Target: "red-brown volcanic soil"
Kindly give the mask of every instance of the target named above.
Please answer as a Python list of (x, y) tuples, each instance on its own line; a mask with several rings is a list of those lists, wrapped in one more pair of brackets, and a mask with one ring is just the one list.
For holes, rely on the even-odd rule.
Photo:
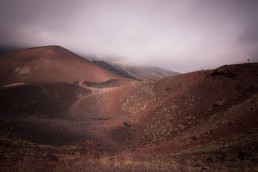
[(258, 64), (251, 64), (227, 65), (214, 70), (193, 72), (163, 79), (142, 82), (125, 79), (116, 79), (96, 84), (87, 82), (80, 78), (74, 84), (62, 82), (50, 83), (16, 84), (0, 88), (0, 112), (1, 116), (0, 149), (1, 156), (0, 161), (1, 171), (12, 171), (17, 168), (26, 171), (131, 171), (258, 171)]
[(108, 71), (77, 55), (61, 47), (57, 46), (47, 46), (43, 47), (31, 48), (15, 52), (0, 58), (0, 85), (5, 85), (17, 83), (47, 82), (68, 82), (72, 83), (76, 81), (83, 80), (93, 82), (102, 82), (107, 80), (121, 77)]

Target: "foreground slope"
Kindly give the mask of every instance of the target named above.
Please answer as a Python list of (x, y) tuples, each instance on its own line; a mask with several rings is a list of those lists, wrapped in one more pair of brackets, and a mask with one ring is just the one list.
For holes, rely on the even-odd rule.
[[(226, 65), (214, 70), (193, 72), (164, 79), (141, 82), (121, 79), (116, 79), (90, 86), (81, 85), (80, 83), (66, 85), (73, 90), (78, 90), (64, 99), (60, 99), (67, 93), (60, 88), (54, 90), (60, 96), (52, 96), (51, 100), (59, 98), (59, 103), (65, 100), (69, 100), (54, 119), (49, 115), (41, 116), (47, 113), (41, 108), (42, 103), (38, 104), (38, 111), (28, 117), (18, 116), (16, 109), (12, 110), (8, 109), (4, 103), (0, 108), (1, 114), (6, 114), (1, 116), (1, 135), (2, 167), (10, 168), (17, 159), (16, 165), (25, 164), (24, 166), (37, 169), (44, 164), (44, 169), (63, 168), (74, 171), (80, 171), (84, 170), (97, 171), (108, 169), (122, 171), (131, 171), (136, 169), (140, 171), (221, 171), (237, 170), (244, 171), (257, 171), (258, 149), (258, 117), (258, 64), (240, 64), (238, 65)], [(22, 122), (17, 118), (36, 120), (45, 131), (55, 134), (44, 135), (45, 141), (39, 140), (36, 135), (30, 132), (16, 132), (17, 130), (28, 131), (28, 128), (36, 128), (30, 124)], [(48, 86), (46, 91), (39, 93), (45, 95), (56, 95), (53, 93), (49, 94), (54, 86)], [(0, 93), (14, 97), (11, 92), (7, 93), (9, 87), (5, 87), (0, 90)], [(26, 85), (17, 85), (11, 89), (20, 89)], [(64, 145), (60, 145), (60, 140), (70, 140)], [(20, 114), (29, 114), (32, 112), (21, 112)], [(40, 155), (39, 152), (48, 152), (44, 155)], [(39, 84), (41, 88), (46, 86)], [(13, 98), (8, 98), (12, 102)], [(56, 107), (60, 107), (52, 103)]]
[(227, 170), (236, 168), (243, 170), (257, 169), (258, 149), (257, 150), (258, 140), (258, 120), (257, 116), (258, 112), (258, 64), (246, 64), (242, 65), (223, 66), (213, 71), (200, 71), (158, 81), (154, 83), (155, 93), (156, 97), (159, 101), (146, 110), (140, 112), (135, 114), (135, 118), (131, 118), (131, 124), (137, 132), (133, 132), (127, 137), (131, 139), (131, 143), (136, 144), (142, 148), (136, 149), (138, 154), (155, 157), (161, 161), (169, 162), (173, 164), (183, 171), (198, 171), (205, 170), (210, 171)]
[(93, 82), (100, 82), (115, 78), (119, 78), (119, 76), (98, 66), (87, 60), (59, 46), (48, 46), (44, 47), (39, 47), (22, 50), (9, 54), (0, 58), (0, 85), (4, 85), (16, 83), (48, 82), (73, 82), (83, 80)]

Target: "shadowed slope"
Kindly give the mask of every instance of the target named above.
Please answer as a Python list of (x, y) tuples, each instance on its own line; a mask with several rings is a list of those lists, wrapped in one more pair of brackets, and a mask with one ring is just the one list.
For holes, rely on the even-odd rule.
[(0, 119), (1, 125), (13, 128), (9, 131), (14, 137), (31, 141), (41, 144), (46, 144), (61, 145), (70, 143), (81, 140), (81, 138), (87, 139), (95, 137), (85, 130), (74, 127), (72, 121), (69, 121), (70, 118), (68, 114), (65, 114), (66, 109), (72, 105), (79, 98), (90, 94), (91, 90), (67, 83), (59, 83), (41, 84), (25, 84), (2, 87), (0, 89)]

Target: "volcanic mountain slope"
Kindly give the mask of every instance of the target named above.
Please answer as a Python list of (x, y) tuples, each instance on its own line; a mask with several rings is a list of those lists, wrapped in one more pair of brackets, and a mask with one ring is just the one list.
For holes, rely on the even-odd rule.
[[(16, 169), (21, 163), (23, 168), (34, 168), (38, 171), (43, 166), (45, 170), (61, 169), (76, 171), (98, 171), (107, 169), (122, 171), (131, 171), (135, 169), (142, 171), (227, 171), (231, 170), (250, 171), (257, 170), (258, 148), (258, 64), (243, 64), (237, 65), (223, 66), (215, 70), (201, 71), (161, 79), (142, 82), (115, 79), (90, 87), (81, 83), (71, 84), (35, 84), (1, 87), (0, 92), (6, 98), (1, 100), (1, 125), (0, 150), (2, 155), (1, 164), (3, 170), (10, 169), (13, 165)], [(34, 102), (37, 97), (41, 99), (33, 112), (17, 110), (17, 102), (20, 102), (18, 108)], [(37, 95), (23, 102), (19, 101), (18, 90), (29, 88), (23, 93)], [(45, 106), (55, 106), (50, 109), (51, 113), (43, 111)], [(68, 94), (66, 89), (74, 91)], [(58, 104), (64, 102), (63, 108)]]
[(16, 83), (48, 82), (67, 82), (71, 83), (77, 81), (83, 80), (93, 82), (100, 82), (115, 78), (120, 78), (119, 76), (98, 66), (87, 60), (61, 47), (57, 46), (47, 46), (43, 47), (31, 48), (15, 52), (2, 57), (1, 56), (0, 63), (0, 85), (4, 85)]
[(165, 69), (160, 68), (151, 66), (143, 66), (137, 65), (124, 58), (114, 57), (105, 57), (101, 58), (97, 57), (92, 57), (91, 59), (93, 63), (97, 64), (99, 66), (119, 75), (123, 77), (138, 80), (146, 80), (164, 78), (170, 76), (174, 76), (179, 74), (179, 73)]

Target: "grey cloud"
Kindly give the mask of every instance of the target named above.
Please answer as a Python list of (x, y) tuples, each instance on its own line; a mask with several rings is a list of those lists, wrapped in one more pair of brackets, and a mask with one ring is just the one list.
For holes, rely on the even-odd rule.
[(102, 55), (115, 55), (127, 57), (133, 61), (144, 64), (156, 65), (163, 67), (185, 72), (201, 69), (212, 68), (225, 64), (245, 62), (249, 58), (257, 61), (256, 55), (258, 55), (258, 20), (257, 15), (258, 1), (254, 0), (215, 0), (193, 0), (189, 1), (183, 0), (178, 1), (160, 0), (69, 0), (46, 0), (42, 1), (38, 0), (0, 0), (0, 20), (1, 24), (0, 29), (0, 45), (13, 46), (37, 46), (51, 44), (57, 44), (80, 53), (88, 53)]

